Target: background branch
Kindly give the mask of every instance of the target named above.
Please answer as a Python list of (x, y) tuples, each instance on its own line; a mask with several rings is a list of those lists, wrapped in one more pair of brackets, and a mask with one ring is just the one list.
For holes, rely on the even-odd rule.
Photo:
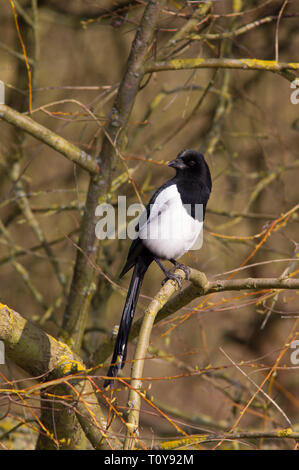
[(11, 124), (34, 137), (49, 146), (92, 174), (95, 174), (99, 172), (99, 167), (96, 161), (84, 151), (80, 149), (70, 142), (49, 129), (38, 123), (29, 117), (22, 114), (4, 104), (0, 104), (0, 118)]
[(244, 70), (253, 70), (268, 71), (276, 73), (290, 70), (299, 71), (299, 63), (294, 62), (290, 63), (277, 62), (273, 60), (250, 59), (246, 58), (242, 59), (226, 58), (183, 58), (181, 59), (173, 59), (169, 61), (165, 61), (148, 64), (145, 70), (145, 73), (159, 72), (173, 70), (171, 71), (211, 68), (237, 69)]

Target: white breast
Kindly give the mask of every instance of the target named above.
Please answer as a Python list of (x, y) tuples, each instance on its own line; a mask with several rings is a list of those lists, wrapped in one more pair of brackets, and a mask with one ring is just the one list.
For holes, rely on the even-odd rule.
[(183, 206), (180, 195), (177, 189), (176, 185), (171, 185), (160, 193), (157, 197), (151, 209), (149, 218), (146, 221), (146, 215), (141, 216), (139, 227), (139, 236), (142, 240), (145, 246), (157, 257), (167, 259), (175, 259), (179, 258), (186, 252), (191, 249), (201, 233), (203, 225), (202, 221), (194, 219)]

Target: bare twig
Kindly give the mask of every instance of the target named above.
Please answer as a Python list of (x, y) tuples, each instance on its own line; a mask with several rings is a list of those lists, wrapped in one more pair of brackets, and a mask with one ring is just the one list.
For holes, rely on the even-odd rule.
[(279, 60), (279, 27), (281, 18), (284, 10), (288, 3), (288, 0), (285, 0), (279, 12), (279, 13), (276, 24), (275, 33), (275, 59), (277, 63)]

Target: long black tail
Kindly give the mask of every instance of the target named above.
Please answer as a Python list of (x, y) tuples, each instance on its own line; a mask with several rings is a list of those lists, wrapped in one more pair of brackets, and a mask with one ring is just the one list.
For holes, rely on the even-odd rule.
[[(126, 359), (128, 338), (137, 303), (142, 282), (145, 274), (150, 264), (146, 262), (139, 256), (135, 265), (130, 284), (122, 315), (114, 350), (111, 365), (108, 371), (107, 375), (112, 378), (117, 377), (119, 370), (123, 368)], [(104, 387), (108, 387), (113, 381), (113, 380), (106, 379), (104, 383)]]

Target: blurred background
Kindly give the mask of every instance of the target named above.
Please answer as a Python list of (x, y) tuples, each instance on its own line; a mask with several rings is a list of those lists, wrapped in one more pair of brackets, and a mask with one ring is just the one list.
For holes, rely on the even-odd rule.
[[(206, 215), (203, 248), (185, 255), (183, 262), (204, 272), (209, 280), (234, 278), (295, 276), (298, 269), (298, 202), (299, 162), (298, 158), (299, 100), (289, 78), (266, 71), (229, 70), (221, 68), (159, 72), (145, 76), (128, 125), (128, 145), (114, 172), (113, 186), (106, 199), (117, 207), (117, 195), (127, 196), (127, 205), (138, 201), (136, 192), (128, 177), (128, 168), (142, 202), (147, 203), (153, 191), (174, 173), (166, 164), (185, 148), (201, 150), (205, 155), (212, 173), (213, 188)], [(299, 300), (297, 291), (230, 291), (198, 299), (154, 327), (144, 375), (161, 379), (145, 382), (149, 395), (165, 414), (191, 434), (211, 429), (219, 433), (230, 429), (256, 389), (250, 379), (259, 385), (270, 371), (286, 343), (298, 329)], [(0, 205), (2, 226), (0, 244), (0, 300), (53, 335), (58, 335), (74, 265), (79, 231), (90, 175), (53, 150), (2, 121), (0, 125)], [(55, 0), (33, 2), (15, 1), (20, 31), (32, 70), (33, 104), (32, 118), (64, 137), (95, 157), (99, 152), (110, 112), (145, 2), (84, 1), (62, 2)], [(298, 2), (292, 1), (243, 1), (187, 2), (178, 0), (168, 2), (162, 14), (150, 54), (151, 61), (177, 58), (212, 57), (253, 58), (289, 62), (299, 62)], [(85, 335), (83, 356), (86, 360), (119, 322), (130, 274), (120, 281), (118, 275), (124, 264), (130, 240), (104, 240), (100, 268), (106, 276), (100, 274)], [(298, 421), (298, 365), (291, 362), (291, 351), (287, 350), (275, 367), (277, 371), (263, 389), (279, 406), (275, 406), (260, 393), (242, 418), (237, 430), (270, 430), (290, 427), (278, 407), (282, 409), (296, 429)], [(28, 71), (10, 2), (2, 2), (0, 17), (0, 78), (5, 84), (7, 104), (21, 112), (29, 112)], [(147, 443), (177, 435), (175, 428), (148, 404), (144, 403), (141, 416), (141, 435)], [(162, 279), (160, 270), (152, 265), (146, 276), (136, 315), (141, 315), (149, 300), (158, 292)], [(235, 444), (243, 447), (292, 448), (295, 441), (249, 441)], [(172, 46), (170, 41), (187, 23), (198, 8), (194, 29)], [(25, 373), (8, 363), (0, 369), (9, 380), (22, 379)], [(34, 446), (35, 433), (28, 436), (24, 429), (25, 444), (10, 438), (12, 448)], [(120, 409), (126, 406), (127, 390), (117, 392)], [(256, 26), (225, 38), (222, 33), (238, 30), (256, 22)], [(16, 404), (11, 415), (23, 415), (24, 409)], [(133, 359), (134, 347), (131, 343), (127, 360)], [(197, 375), (194, 371), (206, 368), (210, 371)], [(126, 376), (131, 372), (129, 363), (123, 371)], [(51, 248), (51, 259), (44, 244)], [(8, 405), (3, 401), (3, 414)]]

